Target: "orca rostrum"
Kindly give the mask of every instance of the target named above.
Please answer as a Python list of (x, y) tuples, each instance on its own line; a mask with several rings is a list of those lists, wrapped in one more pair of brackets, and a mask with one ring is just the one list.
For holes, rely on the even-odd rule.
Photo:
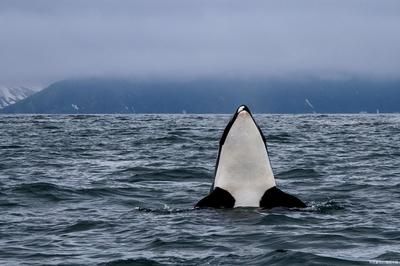
[(210, 194), (198, 202), (194, 207), (201, 208), (207, 207), (218, 208), (251, 207), (258, 207), (270, 209), (275, 207), (302, 208), (307, 207), (302, 201), (295, 197), (284, 192), (277, 188), (274, 176), (268, 155), (266, 140), (261, 130), (255, 121), (248, 107), (242, 104), (237, 110), (226, 127), (220, 140), (218, 156), (215, 171), (215, 176)]

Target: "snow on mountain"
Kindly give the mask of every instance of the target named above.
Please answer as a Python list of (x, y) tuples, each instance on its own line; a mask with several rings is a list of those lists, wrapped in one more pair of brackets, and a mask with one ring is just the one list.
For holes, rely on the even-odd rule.
[(38, 89), (37, 88), (17, 87), (0, 87), (0, 109), (1, 109), (7, 106), (15, 103), (29, 96), (38, 91)]

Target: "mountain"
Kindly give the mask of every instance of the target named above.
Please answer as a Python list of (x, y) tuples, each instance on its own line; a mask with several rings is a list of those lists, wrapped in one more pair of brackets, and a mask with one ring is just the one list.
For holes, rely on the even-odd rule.
[(65, 80), (54, 83), (45, 89), (0, 111), (4, 113), (47, 113), (52, 114), (61, 113), (65, 114), (88, 113), (210, 113), (231, 113), (239, 104), (248, 104), (254, 112), (263, 113), (333, 113), (386, 112), (400, 112), (400, 80), (375, 80), (361, 79), (331, 80), (311, 79), (283, 80), (277, 79), (261, 80), (231, 79), (210, 79), (181, 81), (165, 80), (150, 80), (96, 79)]
[(7, 106), (15, 103), (31, 95), (37, 91), (36, 89), (32, 89), (24, 87), (12, 87), (14, 88), (6, 87), (0, 87), (0, 109), (1, 109)]

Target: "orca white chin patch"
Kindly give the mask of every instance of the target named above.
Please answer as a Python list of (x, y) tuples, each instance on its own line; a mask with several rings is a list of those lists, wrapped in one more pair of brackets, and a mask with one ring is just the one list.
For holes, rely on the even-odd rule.
[(238, 110), (235, 118), (230, 128), (226, 134), (224, 141), (220, 148), (220, 154), (215, 176), (214, 188), (219, 187), (230, 192), (235, 199), (235, 206), (258, 207), (261, 199), (265, 191), (275, 185), (274, 177), (269, 160), (266, 147), (263, 138), (248, 109), (242, 106)]
[[(275, 179), (273, 173), (268, 155), (265, 138), (252, 116), (250, 110), (244, 105), (239, 107), (225, 129), (222, 137), (220, 141), (220, 147), (215, 172), (215, 179), (212, 188), (211, 194), (196, 204), (196, 207), (263, 207), (261, 203), (267, 200), (271, 203), (271, 195), (278, 195), (282, 196), (276, 187)], [(283, 192), (283, 194), (291, 196)]]

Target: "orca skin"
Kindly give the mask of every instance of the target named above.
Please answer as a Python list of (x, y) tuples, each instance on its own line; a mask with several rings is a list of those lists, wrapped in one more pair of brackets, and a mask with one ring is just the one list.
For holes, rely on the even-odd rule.
[(266, 140), (261, 130), (255, 121), (248, 107), (242, 104), (237, 110), (226, 127), (219, 143), (219, 151), (215, 171), (215, 177), (211, 189), (210, 194), (198, 202), (194, 208), (223, 208), (246, 207), (258, 207), (270, 209), (275, 207), (302, 208), (307, 207), (302, 201), (295, 197), (284, 192), (277, 188), (275, 180), (268, 155)]

